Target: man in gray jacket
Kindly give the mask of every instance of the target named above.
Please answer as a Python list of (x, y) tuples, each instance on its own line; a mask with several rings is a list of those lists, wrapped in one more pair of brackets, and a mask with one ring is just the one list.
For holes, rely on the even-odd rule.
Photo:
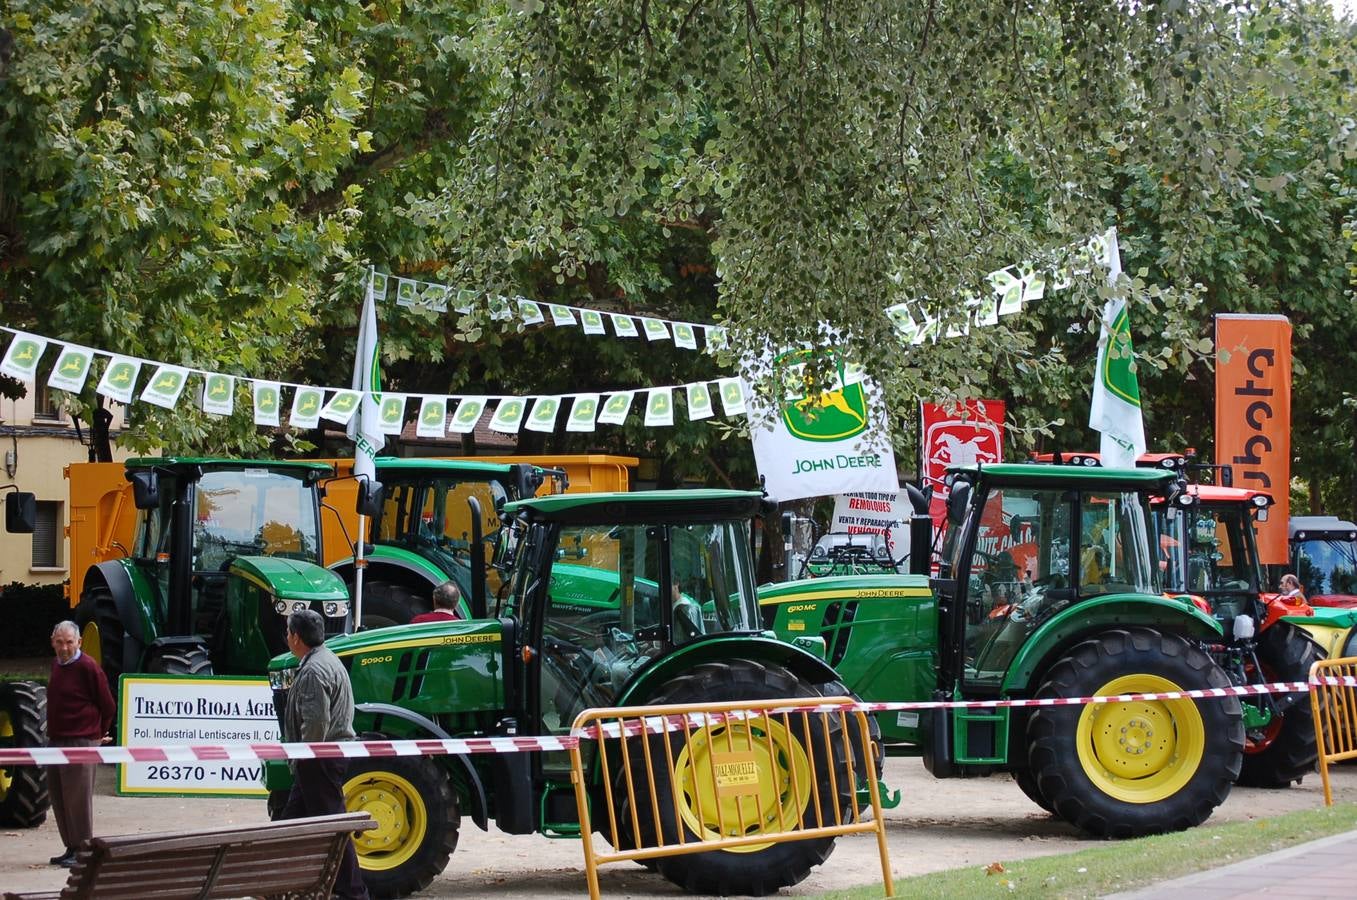
[[(288, 615), (286, 636), (288, 647), (300, 660), (298, 672), (289, 691), (284, 716), (284, 740), (288, 742), (331, 742), (352, 740), (355, 736), (353, 726), (354, 702), (348, 674), (334, 653), (324, 646), (324, 620), (314, 610), (302, 610)], [(279, 819), (337, 814), (346, 812), (342, 789), (348, 760), (339, 759), (302, 759), (291, 761), (295, 781)], [(335, 897), (366, 900), (368, 893), (362, 878), (353, 844), (349, 841), (334, 887)]]

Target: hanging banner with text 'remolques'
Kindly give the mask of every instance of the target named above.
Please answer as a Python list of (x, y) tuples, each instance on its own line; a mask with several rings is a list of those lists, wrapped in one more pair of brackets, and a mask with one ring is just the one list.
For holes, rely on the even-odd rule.
[(1216, 361), (1215, 464), (1231, 466), (1233, 486), (1269, 492), (1275, 502), (1265, 522), (1257, 522), (1257, 543), (1262, 564), (1287, 564), (1288, 558), (1289, 482), (1292, 359), (1291, 354), (1291, 324), (1284, 315), (1217, 314), (1215, 318)]
[(763, 400), (747, 388), (744, 393), (750, 408), (750, 427), (757, 468), (770, 495), (778, 501), (865, 491), (896, 492), (899, 488), (887, 423), (885, 406), (874, 383), (859, 369), (838, 364), (837, 377), (824, 392), (805, 394), (804, 365), (819, 351), (801, 350), (783, 354), (774, 363), (778, 384), (785, 386), (777, 410), (769, 409)]

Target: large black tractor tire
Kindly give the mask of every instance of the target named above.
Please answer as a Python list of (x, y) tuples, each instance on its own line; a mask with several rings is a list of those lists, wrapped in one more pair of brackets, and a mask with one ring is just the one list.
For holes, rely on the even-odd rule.
[(1343, 650), (1339, 658), (1350, 658), (1357, 657), (1357, 626), (1354, 626), (1350, 632)]
[[(628, 752), (633, 762), (633, 787), (641, 847), (678, 843), (680, 826), (686, 842), (700, 841), (699, 830), (710, 837), (720, 833), (713, 797), (711, 752), (724, 749), (732, 738), (735, 746), (748, 745), (750, 732), (763, 730), (758, 719), (748, 722), (719, 724), (707, 729), (694, 729), (688, 742), (681, 731), (630, 740)], [(809, 828), (817, 822), (817, 807), (826, 824), (833, 824), (836, 807), (846, 822), (851, 814), (854, 783), (848, 776), (850, 761), (837, 716), (810, 717), (811, 746), (804, 745), (805, 716), (790, 715), (787, 730), (775, 719), (774, 743), (780, 748), (776, 765), (761, 773), (760, 781), (771, 785), (758, 809), (745, 800), (746, 834), (754, 834), (767, 822), (776, 831), (778, 814), (787, 822), (802, 814)], [(654, 862), (659, 873), (691, 893), (725, 895), (766, 895), (801, 881), (833, 852), (834, 838), (812, 838), (744, 848), (662, 857)], [(817, 699), (826, 695), (779, 665), (737, 659), (702, 664), (666, 683), (648, 702), (666, 704), (794, 698)], [(632, 828), (631, 807), (619, 750), (615, 750), (613, 797), (621, 831)], [(654, 795), (658, 808), (653, 811), (644, 776), (642, 740), (650, 740), (651, 759), (655, 761)], [(724, 806), (728, 837), (739, 816), (729, 798)], [(664, 743), (667, 739), (674, 766), (667, 767)], [(827, 743), (820, 721), (829, 723)], [(655, 821), (660, 823), (661, 834), (655, 834)]]
[[(1274, 701), (1286, 705), (1280, 717), (1276, 717), (1264, 728), (1247, 732), (1243, 761), (1238, 784), (1246, 786), (1284, 789), (1315, 769), (1318, 753), (1313, 713), (1308, 694), (1274, 695)], [(1307, 681), (1312, 664), (1324, 658), (1323, 651), (1297, 628), (1285, 622), (1279, 622), (1267, 630), (1258, 641), (1257, 650), (1265, 681)]]
[[(1096, 837), (1125, 838), (1181, 830), (1202, 823), (1227, 796), (1240, 771), (1244, 739), (1241, 707), (1235, 696), (1220, 699), (1148, 701), (1037, 708), (1028, 725), (1029, 765), (1040, 795), (1050, 803), (1055, 814)], [(1109, 631), (1076, 646), (1051, 668), (1036, 696), (1042, 698), (1079, 697), (1229, 687), (1228, 677), (1205, 652), (1177, 636), (1141, 627)]]
[(1030, 769), (1026, 768), (1013, 770), (1014, 781), (1026, 796), (1048, 813), (1055, 813), (1051, 804), (1040, 791), (1035, 777)]
[(460, 820), (457, 798), (447, 770), (431, 757), (352, 759), (344, 786), (345, 807), (352, 812), (368, 812), (378, 822), (378, 828), (355, 835), (355, 845), (364, 881), (374, 899), (403, 897), (426, 888), (446, 867), (458, 841)]
[(118, 678), (124, 672), (125, 628), (119, 617), (111, 591), (101, 580), (94, 580), (82, 591), (82, 599), (75, 612), (75, 621), (80, 631), (82, 651), (99, 663), (103, 670), (116, 700), (118, 692)]
[(148, 673), (178, 675), (200, 675), (209, 676), (214, 673), (213, 666), (208, 651), (200, 645), (195, 646), (173, 646), (154, 649), (146, 665)]
[[(408, 624), (413, 616), (431, 609), (429, 592), (425, 591), (423, 596), (401, 584), (375, 579), (364, 578), (361, 627), (368, 629), (396, 625)], [(349, 584), (350, 597), (353, 597), (354, 585)]]
[[(46, 745), (46, 696), (44, 687), (28, 682), (0, 683), (0, 747), (9, 748), (41, 747)], [(0, 826), (27, 828), (37, 827), (45, 821), (50, 804), (45, 768), (37, 766), (0, 767)]]

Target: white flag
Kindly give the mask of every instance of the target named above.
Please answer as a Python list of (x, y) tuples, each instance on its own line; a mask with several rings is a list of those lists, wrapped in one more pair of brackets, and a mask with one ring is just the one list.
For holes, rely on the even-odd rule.
[(452, 432), (465, 434), (474, 430), (485, 409), (486, 401), (484, 397), (466, 397), (461, 400), (450, 427)]
[(599, 401), (599, 394), (595, 393), (577, 395), (574, 399), (567, 423), (566, 430), (572, 432), (593, 432), (595, 428), (595, 420), (598, 413)]
[(647, 427), (672, 426), (674, 421), (672, 387), (650, 388), (645, 412), (644, 423)]
[(631, 391), (623, 391), (611, 394), (609, 398), (598, 415), (596, 421), (600, 423), (620, 425), (626, 420), (635, 393)]
[(515, 434), (519, 431), (526, 409), (526, 403), (523, 398), (513, 397), (502, 398), (499, 403), (488, 427), (494, 431), (507, 434)]
[(76, 393), (82, 392), (92, 362), (93, 351), (76, 345), (67, 344), (63, 346), (56, 363), (49, 374), (48, 386)]
[(253, 381), (252, 386), (252, 394), (254, 409), (254, 421), (255, 425), (272, 426), (278, 426), (280, 422), (280, 386), (278, 382), (260, 381)]
[[(385, 443), (385, 434), (382, 428), (383, 419), (379, 346), (373, 287), (370, 281), (360, 319), (351, 384), (351, 389), (362, 394), (356, 413), (348, 421), (346, 433), (355, 444), (354, 476), (366, 476), (375, 482), (375, 458)], [(389, 409), (399, 421), (403, 421), (404, 402), (397, 413)]]
[(96, 389), (98, 393), (120, 403), (127, 404), (132, 401), (132, 394), (142, 363), (140, 359), (113, 355), (110, 360)]
[(308, 386), (300, 386), (294, 389), (293, 400), (289, 417), (289, 424), (295, 428), (314, 428), (318, 426), (320, 410), (323, 405), (323, 391), (317, 388)]
[(233, 376), (219, 373), (207, 373), (204, 378), (200, 403), (201, 408), (207, 413), (220, 416), (230, 415), (233, 410), (235, 390), (235, 380)]
[[(1134, 363), (1128, 314), (1124, 298), (1114, 297), (1105, 304), (1099, 342), (1089, 421), (1089, 426), (1101, 433), (1100, 453), (1103, 464), (1110, 467), (1134, 467), (1138, 456), (1146, 452), (1146, 443), (1138, 384)], [(1103, 263), (1107, 266), (1109, 283), (1114, 284), (1122, 271), (1116, 231), (1113, 227), (1105, 236)]]
[(427, 397), (422, 397), (416, 432), (417, 437), (439, 438), (444, 437), (446, 432), (447, 410), (447, 404), (446, 397)]
[(710, 391), (707, 383), (703, 382), (686, 384), (688, 414), (691, 421), (695, 421), (711, 417), (714, 411)]
[(528, 430), (540, 432), (554, 432), (556, 419), (560, 408), (560, 397), (548, 396), (536, 398), (530, 414), (525, 425)]
[(36, 370), (47, 344), (47, 339), (39, 336), (18, 332), (0, 363), (0, 371), (18, 380), (29, 382), (36, 382)]
[(187, 383), (188, 370), (182, 367), (162, 364), (157, 369), (140, 394), (140, 400), (168, 409), (174, 408)]

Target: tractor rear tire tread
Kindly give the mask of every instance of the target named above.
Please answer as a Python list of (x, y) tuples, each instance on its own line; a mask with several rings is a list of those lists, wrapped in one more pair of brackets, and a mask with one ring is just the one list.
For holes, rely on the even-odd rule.
[(174, 647), (160, 648), (154, 651), (147, 665), (147, 671), (151, 673), (159, 673), (183, 676), (212, 675), (214, 671), (208, 650), (200, 645), (188, 647)]
[[(28, 681), (0, 683), (0, 711), (7, 715), (12, 734), (0, 740), (0, 745), (14, 748), (41, 747), (46, 745), (46, 688)], [(32, 828), (39, 826), (46, 820), (50, 799), (45, 768), (38, 766), (14, 766), (6, 769), (10, 782), (0, 798), (0, 824), (7, 827)]]
[[(1319, 755), (1312, 709), (1308, 697), (1301, 696), (1284, 711), (1281, 730), (1267, 747), (1256, 753), (1244, 753), (1238, 785), (1266, 788), (1286, 788), (1314, 770)], [(1311, 666), (1323, 658), (1323, 652), (1297, 628), (1282, 621), (1269, 629), (1260, 638), (1257, 649), (1260, 661), (1270, 672), (1267, 680), (1304, 681), (1308, 679)]]

